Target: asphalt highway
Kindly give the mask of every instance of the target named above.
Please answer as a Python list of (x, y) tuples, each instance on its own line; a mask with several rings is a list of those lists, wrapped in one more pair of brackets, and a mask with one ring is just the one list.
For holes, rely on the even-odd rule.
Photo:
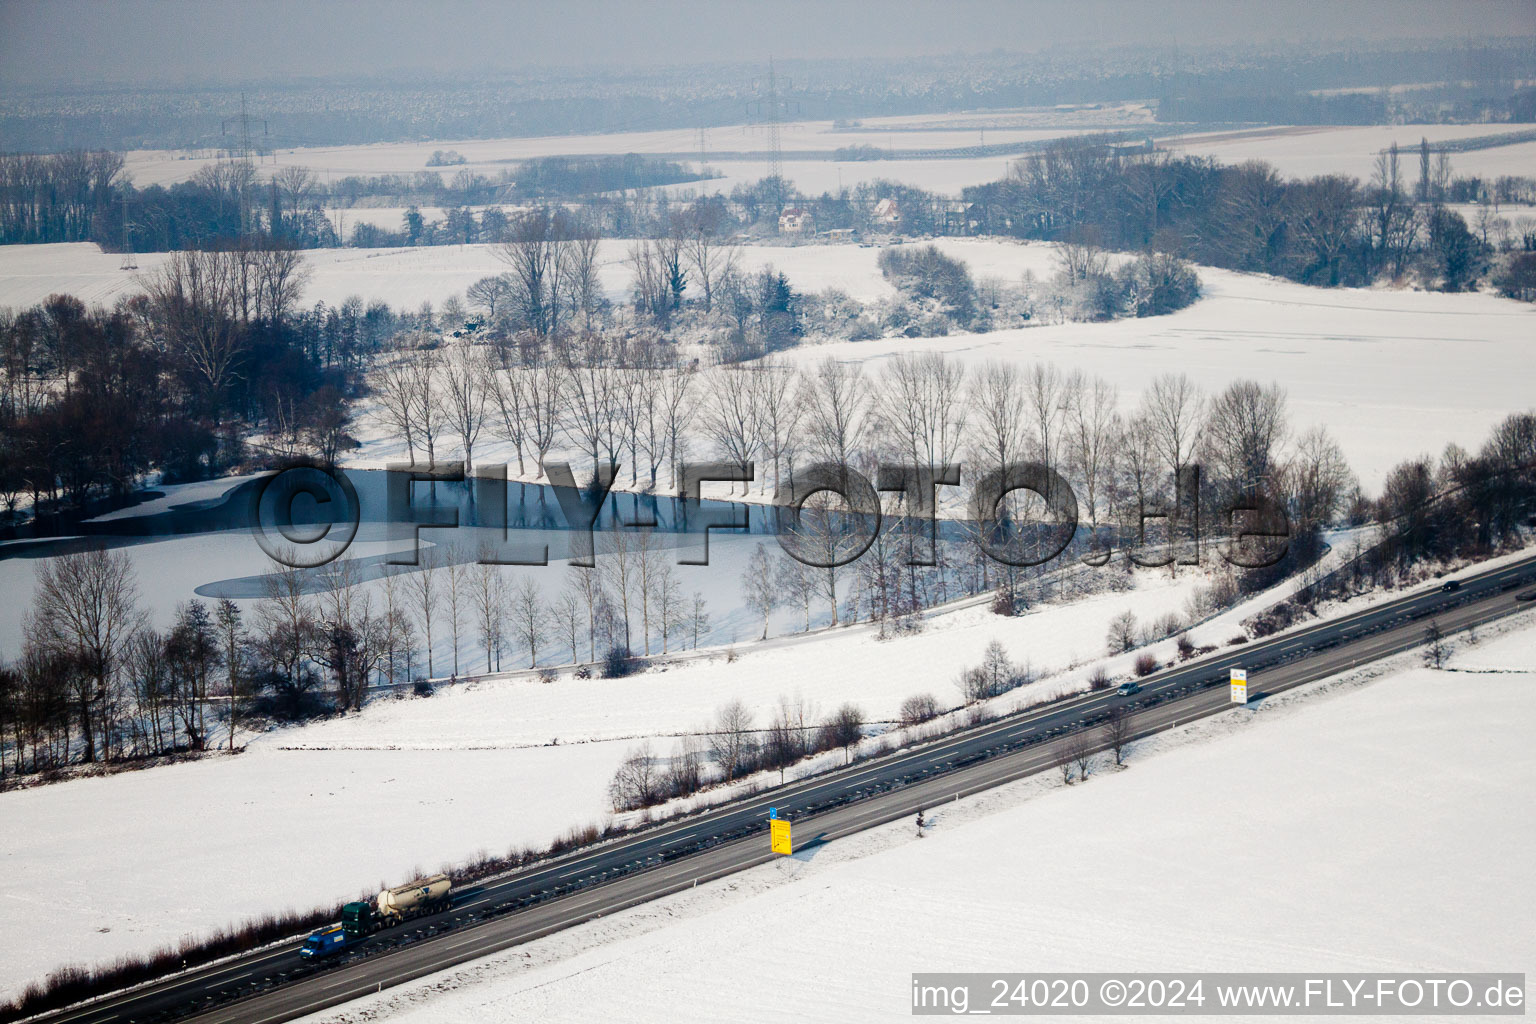
[(1448, 634), (1523, 610), (1536, 610), (1536, 602), (1516, 600), (1536, 583), (1536, 555), (1506, 566), (1464, 576), (1458, 590), (1431, 589), (1272, 638), (1222, 650), (1148, 676), (1136, 695), (1122, 696), (1113, 690), (1077, 695), (814, 778), (794, 782), (671, 824), (663, 825), (456, 891), (450, 909), (382, 932), (339, 956), (318, 964), (302, 961), (290, 942), (47, 1016), (49, 1024), (155, 1024), (192, 1017), (210, 1024), (274, 1024), (321, 1010), (770, 860), (766, 822), (770, 805), (792, 821), (798, 851), (1054, 767), (1063, 744), (1086, 732), (1095, 748), (1107, 746), (1099, 722), (1117, 705), (1129, 711), (1133, 738), (1232, 709), (1227, 685), (1229, 668), (1248, 669), (1250, 702), (1423, 644), (1431, 618)]

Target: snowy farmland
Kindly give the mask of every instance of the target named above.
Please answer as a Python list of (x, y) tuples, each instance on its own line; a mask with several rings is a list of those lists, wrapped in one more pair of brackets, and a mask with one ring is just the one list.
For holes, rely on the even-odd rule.
[[(511, 678), (443, 688), (431, 699), (377, 700), (360, 714), (257, 736), (244, 754), (0, 794), (0, 814), (16, 836), (0, 853), (6, 881), (0, 895), (6, 929), (53, 934), (59, 940), (7, 957), (0, 971), (0, 999), (67, 956), (89, 962), (137, 952), (264, 911), (308, 907), (411, 872), (518, 845), (541, 846), (573, 825), (602, 820), (609, 812), (606, 785), (619, 761), (641, 741), (668, 753), (678, 734), (705, 728), (719, 705), (738, 697), (764, 722), (783, 696), (824, 714), (846, 699), (860, 702), (871, 719), (890, 719), (903, 698), (928, 690), (947, 706), (960, 702), (953, 677), (995, 637), (1040, 672), (1057, 672), (1101, 654), (1107, 618), (1128, 608), (1147, 618), (1181, 605), (1203, 577), (1188, 571), (1175, 580), (1145, 572), (1134, 589), (1002, 620), (975, 606), (937, 614), (926, 633), (880, 642), (869, 625), (739, 650), (733, 663), (718, 648), (710, 657), (620, 680)], [(998, 699), (1009, 706), (1050, 696), (1066, 681), (1058, 678)], [(1225, 617), (1193, 635), (1203, 642), (1222, 642), (1234, 629)], [(101, 808), (112, 807), (113, 842), (100, 843)], [(146, 904), (131, 892), (177, 891), (178, 899)], [(389, 827), (396, 810), (411, 815), (411, 829)], [(186, 855), (199, 850), (196, 876), (186, 873)], [(235, 855), (259, 847), (262, 857)]]
[[(999, 110), (946, 115), (865, 119), (858, 127), (838, 127), (829, 121), (794, 121), (780, 126), (784, 176), (805, 194), (818, 194), (876, 179), (892, 180), (957, 197), (963, 188), (1005, 178), (1018, 152), (979, 156), (965, 150), (982, 146), (1029, 145), (1096, 132), (1132, 132), (1157, 126), (1149, 106), (1129, 102), (1105, 109)], [(349, 175), (412, 174), (424, 170), (434, 150), (457, 150), (467, 162), (435, 170), (448, 179), (462, 170), (494, 178), (526, 158), (636, 154), (704, 166), (720, 177), (665, 187), (668, 192), (723, 192), (766, 176), (767, 135), (761, 124), (711, 127), (701, 141), (698, 131), (685, 129), (527, 138), (453, 140), (281, 149), (263, 158), (257, 171), (264, 176), (290, 166), (303, 167), (332, 180)], [(1263, 159), (1294, 178), (1339, 173), (1368, 180), (1376, 155), (1395, 142), (1406, 154), (1426, 138), (1432, 145), (1520, 130), (1521, 126), (1410, 124), (1381, 126), (1285, 126), (1202, 132), (1157, 138), (1156, 145), (1180, 155), (1214, 157), (1229, 164)], [(126, 154), (125, 171), (139, 187), (188, 180), (216, 155), (160, 151), (134, 151)], [(1456, 174), (1488, 177), (1531, 173), (1536, 166), (1536, 142), (1523, 142), (1451, 154)], [(887, 159), (834, 160), (836, 149), (867, 147), (889, 154)], [(372, 217), (366, 209), (346, 212), (350, 224)]]
[[(1328, 174), (1346, 174), (1367, 182), (1371, 178), (1377, 155), (1396, 143), (1400, 149), (1403, 172), (1409, 181), (1417, 178), (1417, 152), (1422, 138), (1432, 145), (1486, 136), (1499, 136), (1528, 130), (1529, 125), (1470, 125), (1410, 124), (1371, 126), (1279, 126), (1245, 130), (1199, 133), (1158, 140), (1158, 146), (1180, 156), (1212, 157), (1226, 164), (1240, 164), (1254, 159), (1270, 163), (1285, 177), (1305, 178)], [(1529, 175), (1536, 172), (1536, 143), (1527, 141), (1449, 154), (1456, 176)]]
[[(1417, 668), (1405, 657), (1389, 672), (1324, 682), (1132, 747), (1128, 770), (1099, 772), (1070, 789), (1045, 775), (929, 812), (928, 837), (918, 841), (909, 822), (897, 823), (576, 928), (307, 1019), (313, 1022), (395, 1021), (401, 1024), (473, 1024), (514, 1019), (581, 1021), (622, 991), (627, 1020), (756, 1021), (763, 1011), (741, 993), (771, 993), (776, 1015), (881, 1022), (909, 1013), (912, 971), (1536, 971), (1536, 881), (1528, 867), (1536, 820), (1528, 792), (1536, 782), (1536, 754), (1528, 740), (1536, 722), (1536, 627), (1526, 615), (1519, 630), (1457, 654), (1448, 673)], [(1456, 672), (1488, 661), (1507, 666), (1504, 672)]]
[[(607, 784), (619, 762), (643, 742), (665, 757), (683, 734), (707, 728), (715, 708), (739, 698), (762, 725), (785, 699), (822, 715), (845, 700), (857, 701), (873, 722), (893, 718), (901, 699), (929, 691), (945, 706), (958, 704), (958, 667), (977, 662), (990, 639), (1045, 678), (992, 701), (1005, 712), (1083, 687), (1095, 664), (1124, 676), (1134, 655), (1103, 658), (1106, 620), (1127, 609), (1144, 620), (1181, 607), (1205, 577), (1188, 569), (1173, 579), (1160, 572), (1139, 572), (1133, 589), (1036, 609), (1015, 619), (992, 616), (979, 601), (934, 613), (922, 634), (880, 641), (870, 624), (737, 647), (731, 661), (720, 647), (628, 679), (539, 681), (523, 673), (442, 688), (431, 699), (377, 699), (360, 713), (254, 737), (244, 754), (0, 794), (0, 815), (25, 839), (7, 844), (0, 856), (7, 880), (0, 893), (6, 927), (58, 937), (0, 965), (0, 999), (66, 957), (88, 963), (150, 948), (250, 916), (344, 898), (379, 882), (517, 845), (541, 846), (573, 826), (608, 818)], [(1259, 595), (1190, 630), (1194, 643), (1220, 646), (1240, 631), (1236, 624), (1275, 595)], [(1473, 668), (1530, 668), (1530, 651), (1511, 641), (1489, 641), (1465, 654)], [(138, 889), (179, 892), (178, 900), (148, 905), (125, 894), (125, 877)], [(113, 843), (101, 846), (99, 809), (113, 807)], [(402, 830), (388, 824), (404, 808), (420, 826)], [(1174, 640), (1148, 648), (1165, 662), (1174, 658)], [(186, 872), (187, 850), (200, 852), (195, 877)], [(260, 847), (261, 858), (241, 857), (235, 851)], [(166, 814), (164, 808), (196, 808), (196, 813)]]
[[(1425, 452), (1439, 452), (1448, 441), (1474, 448), (1504, 414), (1533, 405), (1528, 373), (1536, 345), (1536, 308), (1485, 294), (1443, 294), (1404, 289), (1318, 289), (1268, 277), (1201, 268), (1205, 296), (1193, 306), (1168, 316), (1103, 324), (1067, 323), (944, 338), (802, 345), (790, 357), (811, 362), (830, 356), (875, 366), (890, 353), (932, 348), (966, 360), (1052, 360), (1064, 369), (1100, 374), (1120, 387), (1129, 405), (1147, 382), (1165, 372), (1183, 372), (1211, 391), (1242, 376), (1286, 387), (1296, 428), (1325, 424), (1335, 433), (1367, 490), (1374, 490), (1394, 463)], [(407, 308), (461, 294), (475, 279), (504, 270), (488, 246), (368, 250), (320, 250), (307, 255), (314, 274), (303, 301), (338, 304), (353, 294)], [(135, 287), (115, 257), (80, 244), (0, 247), (0, 305), (36, 303), (54, 291), (70, 291), (91, 302), (109, 302)], [(745, 268), (775, 265), (801, 290), (842, 289), (857, 300), (872, 301), (895, 294), (877, 268), (878, 249), (846, 245), (746, 246), (741, 257)], [(940, 239), (939, 247), (966, 262), (975, 276), (1018, 281), (1027, 271), (1042, 279), (1055, 271), (1052, 245), (976, 239)], [(622, 302), (630, 286), (623, 242), (613, 241), (602, 252), (602, 282), (611, 299)], [(145, 256), (145, 267), (162, 257)]]
[[(554, 156), (595, 156), (633, 154), (724, 167), (712, 154), (763, 154), (768, 148), (767, 129), (762, 123), (710, 127), (703, 137), (691, 128), (539, 137), (453, 140), (281, 149), (262, 158), (258, 170), (264, 176), (288, 166), (306, 167), (322, 176), (412, 174), (423, 170), (435, 150), (452, 150), (464, 157), (466, 163), (433, 169), (448, 179), (463, 170), (493, 178), (522, 160)], [(802, 152), (822, 158), (795, 162), (833, 168), (832, 154), (840, 148), (866, 146), (889, 152), (941, 151), (981, 145), (1032, 143), (1098, 131), (1124, 130), (1153, 123), (1152, 111), (1143, 103), (1102, 106), (867, 118), (856, 126), (838, 127), (831, 121), (786, 121), (780, 125), (781, 148), (788, 153)], [(217, 154), (138, 149), (127, 153), (124, 170), (140, 187), (188, 180), (217, 159)], [(842, 161), (850, 186), (860, 173), (924, 184), (923, 178), (904, 178), (886, 161)], [(920, 169), (963, 160), (927, 159), (910, 161)], [(999, 177), (1000, 158), (986, 161), (994, 169), (972, 184)], [(767, 173), (759, 159), (752, 181)], [(786, 163), (786, 174), (793, 179), (796, 172)], [(709, 181), (695, 187), (711, 188)]]

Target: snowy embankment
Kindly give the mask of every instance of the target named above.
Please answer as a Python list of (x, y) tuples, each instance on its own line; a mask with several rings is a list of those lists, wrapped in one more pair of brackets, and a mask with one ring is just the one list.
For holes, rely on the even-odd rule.
[(1455, 655), (1452, 666), (1490, 660), (1524, 667), (1517, 673), (1470, 675), (1417, 668), (1413, 656), (1296, 691), (1133, 745), (1124, 772), (1101, 763), (1086, 783), (1066, 788), (1053, 772), (928, 812), (929, 832), (920, 842), (910, 821), (893, 824), (522, 946), (314, 1017), (310, 1021), (485, 1024), (512, 1019), (583, 1021), (621, 992), (627, 1021), (756, 1021), (763, 1008), (742, 993), (770, 993), (776, 1016), (879, 1022), (908, 1014), (912, 971), (1536, 971), (1536, 878), (1528, 868), (1536, 821), (1529, 794), (1535, 783), (1536, 624), (1528, 614)]
[[(712, 711), (733, 698), (744, 701), (761, 727), (785, 697), (825, 714), (847, 699), (859, 703), (871, 719), (889, 719), (906, 696), (932, 691), (946, 707), (959, 702), (954, 677), (993, 639), (1046, 678), (992, 700), (993, 710), (1007, 711), (1083, 687), (1095, 663), (1123, 676), (1133, 655), (1103, 658), (1106, 620), (1129, 608), (1144, 620), (1180, 607), (1207, 577), (1185, 569), (1172, 579), (1163, 571), (1138, 573), (1135, 587), (1002, 619), (974, 603), (933, 613), (923, 634), (881, 641), (868, 625), (738, 647), (734, 662), (721, 649), (695, 660), (621, 680), (562, 678), (547, 684), (516, 676), (442, 688), (432, 699), (377, 700), (359, 714), (267, 734), (240, 755), (0, 794), (0, 812), (15, 838), (0, 851), (6, 927), (45, 938), (7, 956), (0, 974), (0, 998), (64, 962), (99, 962), (270, 911), (313, 907), (383, 881), (517, 845), (542, 846), (572, 826), (603, 820), (608, 815), (607, 784), (619, 762), (645, 738), (665, 757), (678, 733), (707, 728)], [(1274, 596), (1254, 598), (1191, 629), (1196, 644), (1221, 645), (1240, 632), (1237, 622)], [(1149, 648), (1165, 663), (1174, 657), (1172, 639)], [(176, 893), (176, 899), (144, 901), (144, 891)], [(807, 763), (788, 772), (789, 779), (824, 764)], [(102, 843), (102, 821), (111, 822), (111, 842)]]

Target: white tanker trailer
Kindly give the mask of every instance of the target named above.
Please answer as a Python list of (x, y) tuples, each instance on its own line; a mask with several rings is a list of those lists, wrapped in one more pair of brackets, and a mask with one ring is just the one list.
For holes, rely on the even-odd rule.
[(448, 876), (439, 874), (381, 891), (374, 901), (354, 901), (343, 906), (341, 924), (349, 941), (360, 939), (379, 929), (397, 924), (411, 918), (439, 911), (447, 906), (452, 884)]
[(397, 923), (409, 917), (439, 909), (439, 904), (446, 900), (453, 884), (447, 876), (439, 874), (434, 876), (415, 880), (406, 884), (382, 891), (377, 896), (377, 913), (386, 925)]

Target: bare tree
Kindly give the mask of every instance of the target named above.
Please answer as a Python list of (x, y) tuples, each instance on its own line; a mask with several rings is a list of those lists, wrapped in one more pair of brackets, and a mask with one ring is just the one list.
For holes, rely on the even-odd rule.
[(596, 228), (588, 223), (575, 225), (568, 245), (562, 247), (562, 257), (566, 264), (563, 277), (570, 291), (572, 305), (581, 317), (583, 330), (593, 330), (594, 319), (603, 307), (604, 299), (599, 273), (598, 257), (601, 238)]
[(267, 670), (267, 679), (287, 702), (290, 714), (298, 715), (305, 695), (321, 681), (309, 665), (309, 653), (313, 648), (318, 627), (314, 604), (306, 593), (307, 579), (305, 572), (286, 563), (295, 560), (280, 551), (281, 558), (273, 559), (263, 579), (265, 596), (257, 605), (255, 647)]
[(981, 366), (973, 377), (969, 391), (971, 413), (969, 418), (972, 459), (977, 464), (978, 474), (991, 472), (1024, 459), (1028, 437), (1028, 427), (1024, 417), (1026, 405), (1022, 375), (1014, 364), (990, 361)]
[(527, 446), (528, 419), (523, 406), (523, 394), (516, 384), (515, 377), (517, 370), (513, 369), (510, 375), (502, 368), (500, 360), (492, 349), (484, 349), (477, 365), (478, 386), (491, 408), (493, 433), (513, 446), (517, 457), (519, 477), (526, 474), (525, 453)]
[(1176, 477), (1191, 461), (1200, 443), (1200, 431), (1205, 401), (1198, 387), (1185, 374), (1165, 374), (1155, 380), (1143, 399), (1142, 415), (1151, 432), (1151, 440), (1170, 472)]
[(1426, 666), (1436, 669), (1443, 668), (1449, 653), (1444, 634), (1437, 620), (1432, 619), (1425, 628), (1423, 633), (1425, 645), (1423, 655), (1423, 659)]
[(1292, 518), (1299, 535), (1331, 521), (1341, 508), (1354, 483), (1354, 477), (1340, 448), (1326, 428), (1319, 426), (1307, 431), (1296, 441), (1293, 453), (1285, 468), (1286, 487), (1290, 500)]
[[(743, 466), (753, 462), (761, 447), (759, 402), (762, 396), (752, 370), (738, 366), (721, 366), (712, 370), (705, 384), (705, 401), (701, 423), (704, 434), (727, 461)], [(743, 494), (747, 492), (748, 483), (743, 480)]]
[(924, 723), (939, 716), (941, 710), (935, 695), (925, 693), (912, 696), (904, 700), (900, 707), (899, 715), (902, 725), (908, 727)]
[(447, 405), (440, 380), (441, 357), (434, 350), (422, 350), (411, 363), (412, 415), (429, 467), (435, 466), (436, 441), (447, 427)]
[(469, 286), (466, 291), (466, 297), (473, 308), (484, 310), (489, 318), (494, 319), (499, 308), (503, 308), (513, 292), (512, 285), (504, 273), (481, 278)]
[(1067, 389), (1067, 444), (1070, 455), (1069, 461), (1083, 487), (1083, 501), (1091, 529), (1096, 530), (1110, 490), (1115, 448), (1121, 431), (1117, 414), (1118, 396), (1115, 387), (1097, 376), (1089, 379), (1078, 376), (1069, 382)]
[(697, 650), (700, 640), (706, 635), (709, 628), (709, 617), (706, 601), (701, 592), (695, 591), (689, 606), (687, 626), (691, 633), (692, 641), (691, 645), (693, 649)]
[(1284, 442), (1287, 431), (1286, 398), (1284, 390), (1275, 383), (1265, 388), (1253, 381), (1239, 380), (1230, 385), (1212, 401), (1203, 436), (1205, 449), (1234, 494), (1246, 496), (1273, 490), (1277, 468), (1278, 449)]
[(710, 737), (711, 754), (721, 771), (723, 780), (730, 781), (743, 769), (749, 760), (752, 741), (753, 716), (742, 700), (734, 699), (724, 705), (718, 710)]
[[(575, 594), (586, 611), (588, 646), (588, 661), (596, 661), (596, 620), (597, 606), (602, 593), (602, 579), (598, 569), (569, 564), (568, 568), (572, 575), (567, 578), (567, 587)], [(579, 657), (573, 652), (573, 659), (579, 661)]]
[(762, 754), (762, 767), (779, 772), (779, 783), (784, 784), (784, 771), (807, 753), (802, 732), (798, 727), (796, 707), (785, 697), (780, 697), (778, 710), (770, 722), (764, 738)]
[[(74, 701), (84, 743), (83, 758), (88, 763), (96, 759), (95, 718), (91, 710), (105, 699), (112, 680), (134, 634), (147, 623), (138, 603), (138, 590), (131, 559), (124, 551), (110, 552), (103, 547), (91, 548), (39, 561), (37, 568), (37, 585), (26, 627), (29, 641), (43, 651), (77, 660), (83, 685), (75, 686)], [(103, 722), (103, 748), (110, 741)]]
[(241, 265), (241, 256), (235, 252), (186, 250), (174, 253), (156, 269), (142, 273), (137, 280), (147, 295), (152, 319), (166, 348), (190, 368), (213, 396), (220, 394), (229, 383), (234, 366), (249, 344), (240, 294), (248, 277)]
[(631, 608), (639, 578), (639, 557), (633, 533), (621, 528), (609, 531), (610, 549), (606, 557), (601, 560), (599, 566), (607, 590), (618, 600), (622, 631), (622, 646), (626, 652), (633, 651), (631, 632)]
[(247, 636), (239, 606), (227, 598), (221, 598), (216, 607), (215, 614), (226, 672), (226, 680), (229, 691), (229, 750), (234, 751), (237, 720), (237, 705), (239, 686), (243, 673), (244, 655)]
[(697, 214), (689, 218), (682, 240), (682, 253), (684, 261), (699, 286), (705, 311), (712, 311), (715, 290), (721, 280), (731, 274), (737, 263), (740, 250), (739, 246), (718, 234), (715, 218)]
[(697, 371), (691, 366), (674, 367), (653, 383), (656, 390), (662, 432), (665, 442), (671, 487), (675, 489), (680, 486), (680, 464), (687, 456), (687, 446), (689, 431), (697, 411), (696, 391)]
[(759, 542), (750, 558), (742, 576), (742, 590), (747, 607), (762, 618), (762, 633), (760, 639), (767, 639), (771, 613), (779, 603), (779, 593), (772, 560), (765, 545)]
[(1088, 778), (1092, 762), (1093, 751), (1086, 732), (1080, 729), (1071, 734), (1067, 740), (1067, 746), (1077, 767), (1079, 780), (1084, 781)]
[(405, 442), (408, 459), (414, 464), (416, 456), (415, 418), (416, 398), (413, 367), (406, 356), (388, 361), (377, 367), (369, 377), (369, 383), (378, 400), (381, 413), (387, 424), (392, 427)]
[(571, 654), (571, 661), (574, 665), (580, 661), (579, 640), (586, 617), (583, 610), (581, 599), (577, 592), (568, 586), (556, 596), (550, 609), (549, 617), (551, 626), (560, 639), (567, 643)]
[(1131, 714), (1122, 706), (1118, 705), (1110, 709), (1103, 731), (1104, 740), (1113, 754), (1116, 767), (1123, 765), (1123, 754), (1131, 738), (1132, 730)]
[(641, 605), (642, 644), (645, 655), (650, 655), (650, 641), (653, 623), (656, 618), (653, 602), (657, 594), (656, 585), (666, 567), (665, 550), (653, 529), (647, 527), (637, 530), (634, 547), (636, 578), (636, 595)]
[(1107, 638), (1108, 650), (1113, 654), (1129, 652), (1137, 645), (1137, 618), (1132, 611), (1126, 610), (1113, 618), (1110, 623)]
[(774, 586), (785, 601), (799, 607), (803, 614), (804, 630), (809, 631), (811, 627), (811, 606), (820, 586), (815, 569), (792, 558), (779, 558), (774, 571)]
[(621, 811), (650, 806), (661, 799), (663, 774), (650, 745), (647, 741), (630, 752), (616, 771), (610, 785), (610, 796), (614, 810)]
[(448, 606), (448, 616), (453, 650), (452, 661), (454, 679), (460, 675), (460, 660), (462, 613), (472, 600), (470, 589), (470, 567), (455, 557), (450, 557), (444, 567), (445, 585), (444, 592)]
[(852, 468), (862, 445), (870, 396), (869, 386), (858, 365), (847, 365), (829, 357), (821, 362), (806, 379), (805, 396), (807, 408), (806, 424), (811, 451), (818, 460), (839, 467)]
[(443, 558), (439, 548), (431, 547), (420, 551), (420, 564), (416, 571), (406, 576), (406, 587), (415, 603), (424, 633), (427, 676), (434, 677), (433, 624), (443, 595), (444, 585), (441, 579)]
[(837, 709), (827, 723), (827, 732), (832, 745), (843, 747), (845, 754), (845, 764), (851, 763), (851, 747), (859, 742), (862, 737), (864, 718), (862, 710), (855, 704), (845, 703)]
[(1052, 751), (1053, 763), (1061, 773), (1063, 782), (1069, 786), (1073, 781), (1072, 768), (1075, 760), (1073, 746), (1066, 738), (1058, 740)]
[(564, 383), (562, 389), (569, 411), (565, 429), (570, 440), (591, 457), (594, 475), (605, 451), (611, 460), (616, 454), (613, 431), (616, 418), (616, 373), (610, 362), (609, 347), (599, 335), (588, 334), (559, 345), (558, 350)]
[(255, 281), (255, 319), (273, 323), (281, 322), (296, 305), (313, 273), (305, 256), (291, 240), (273, 239), (254, 251), (251, 266)]
[(469, 571), (469, 586), (479, 636), (485, 655), (486, 672), (500, 670), (499, 660), (495, 656), (499, 649), (502, 632), (501, 625), (506, 603), (505, 585), (501, 568), (490, 560), (492, 554), (489, 545), (482, 545), (478, 559)]
[(668, 653), (670, 638), (685, 622), (685, 611), (681, 585), (674, 567), (663, 559), (650, 571), (648, 587), (651, 616), (660, 630), (663, 654)]
[(511, 622), (517, 638), (529, 655), (529, 669), (537, 665), (539, 647), (545, 637), (547, 618), (540, 595), (540, 589), (529, 576), (524, 575), (513, 588), (508, 602)]
[(1073, 228), (1057, 248), (1057, 258), (1063, 278), (1070, 287), (1107, 274), (1109, 258), (1103, 247), (1100, 233), (1096, 227), (1089, 225), (1082, 225)]
[(464, 471), (467, 476), (473, 474), (473, 449), (485, 422), (486, 393), (482, 366), (468, 346), (460, 345), (451, 350), (443, 369), (443, 390), (447, 415), (460, 439), (464, 456)]
[(546, 337), (557, 332), (565, 312), (563, 278), (571, 263), (567, 259), (563, 267), (561, 257), (571, 239), (571, 225), (563, 213), (538, 208), (517, 216), (509, 225), (504, 239), (495, 250), (498, 257), (509, 266), (516, 302), (524, 325), (538, 337)]
[(962, 365), (934, 351), (918, 354), (898, 354), (886, 363), (880, 379), (876, 399), (879, 427), (899, 455), (912, 465), (941, 465), (955, 463), (967, 418), (964, 400), (964, 370)]
[[(791, 459), (796, 446), (795, 436), (803, 419), (803, 409), (795, 397), (800, 384), (799, 377), (793, 368), (780, 362), (776, 357), (770, 356), (757, 362), (754, 379), (759, 420), (757, 432), (763, 454), (771, 462), (774, 486), (779, 488), (783, 483), (783, 468)], [(760, 491), (767, 483), (767, 473), (761, 477)]]

